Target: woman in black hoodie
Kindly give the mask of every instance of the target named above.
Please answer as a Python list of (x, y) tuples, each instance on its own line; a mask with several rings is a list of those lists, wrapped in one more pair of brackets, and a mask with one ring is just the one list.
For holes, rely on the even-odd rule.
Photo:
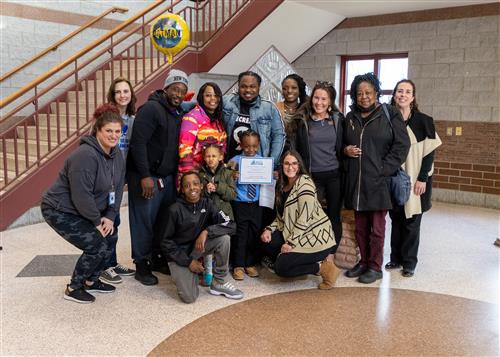
[(76, 265), (70, 282), (67, 286), (64, 296), (65, 299), (81, 303), (92, 303), (95, 299), (91, 292), (109, 293), (114, 291), (116, 287), (100, 282), (99, 277), (110, 254), (106, 237), (113, 233), (113, 223), (120, 207), (124, 185), (125, 165), (124, 160), (117, 145), (121, 134), (123, 122), (117, 108), (109, 103), (98, 107), (93, 115), (95, 121), (91, 135), (82, 137), (80, 145), (67, 159), (55, 183), (43, 196), (41, 208), (44, 219), (53, 229), (67, 241), (83, 251)]

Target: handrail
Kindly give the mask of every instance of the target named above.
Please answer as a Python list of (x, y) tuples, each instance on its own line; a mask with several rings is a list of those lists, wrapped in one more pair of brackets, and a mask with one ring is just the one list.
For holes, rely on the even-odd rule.
[[(19, 189), (18, 183), (24, 182), (27, 172), (36, 168), (43, 169), (44, 163), (60, 149), (75, 141), (78, 136), (85, 132), (84, 128), (88, 123), (93, 111), (97, 105), (106, 101), (106, 82), (117, 75), (122, 76), (127, 73), (136, 90), (169, 68), (165, 54), (155, 50), (149, 38), (149, 29), (154, 19), (167, 11), (174, 13), (174, 7), (182, 1), (171, 0), (157, 1), (141, 12), (139, 20), (133, 19), (104, 36), (93, 42), (91, 51), (84, 49), (66, 62), (71, 62), (69, 70), (61, 73), (68, 63), (60, 65), (59, 76), (52, 76), (50, 71), (45, 77), (51, 83), (41, 88), (39, 84), (35, 84), (33, 96), (24, 100), (0, 120), (6, 120), (33, 105), (34, 113), (10, 125), (0, 133), (0, 171), (4, 171), (0, 178), (0, 198), (11, 189)], [(193, 33), (202, 33), (208, 31), (210, 37), (196, 40), (192, 37), (185, 49), (175, 56), (180, 62), (187, 52), (202, 49), (212, 37), (232, 19), (250, 0), (230, 0), (227, 10), (224, 2), (218, 3), (219, 0), (209, 0), (201, 6), (184, 6), (175, 12), (187, 21), (190, 29)], [(71, 77), (74, 77), (74, 82), (64, 84), (65, 90), (47, 102), (42, 102), (40, 98)], [(103, 62), (99, 60), (106, 52), (110, 57)], [(167, 10), (157, 6), (161, 4), (167, 5)], [(98, 65), (87, 71), (94, 62)], [(129, 35), (139, 35), (137, 39)], [(102, 43), (108, 39), (109, 44)], [(97, 53), (92, 50), (99, 48)], [(73, 99), (69, 98), (71, 92)], [(129, 39), (133, 41), (124, 42)]]
[[(163, 0), (156, 0), (156, 2), (146, 8), (139, 13), (115, 28), (115, 29), (102, 36), (78, 52), (62, 63), (56, 66), (22, 88), (10, 95), (5, 99), (0, 101), (0, 109), (9, 104), (53, 75), (67, 66), (89, 51), (93, 49), (132, 23), (163, 3)], [(181, 0), (172, 1), (171, 8), (181, 2)]]
[(2, 82), (13, 75), (31, 64), (48, 53), (57, 49), (61, 45), (69, 40), (84, 30), (88, 28), (109, 14), (117, 12), (124, 13), (128, 11), (128, 8), (122, 7), (114, 6), (94, 18), (82, 26), (47, 48), (27, 61), (8, 72), (4, 75), (0, 77), (0, 82)]

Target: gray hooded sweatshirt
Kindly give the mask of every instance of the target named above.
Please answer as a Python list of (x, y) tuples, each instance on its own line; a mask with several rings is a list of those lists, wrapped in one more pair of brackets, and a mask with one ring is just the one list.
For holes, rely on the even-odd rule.
[[(96, 226), (100, 225), (101, 217), (106, 217), (113, 221), (119, 211), (122, 198), (125, 172), (125, 163), (118, 146), (111, 149), (110, 154), (105, 153), (94, 136), (89, 135), (82, 138), (79, 146), (66, 160), (63, 168), (60, 172), (56, 181), (43, 196), (42, 202), (59, 211), (80, 216), (90, 221)], [(115, 192), (115, 202), (113, 206), (108, 203), (110, 192)]]

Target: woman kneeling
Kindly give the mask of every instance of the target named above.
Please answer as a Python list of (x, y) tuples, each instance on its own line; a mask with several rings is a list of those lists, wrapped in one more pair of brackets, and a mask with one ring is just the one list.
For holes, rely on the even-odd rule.
[(316, 188), (313, 181), (306, 173), (300, 155), (294, 151), (287, 151), (282, 157), (278, 181), (276, 189), (276, 207), (277, 215), (272, 224), (265, 229), (261, 236), (264, 253), (274, 262), (274, 269), (277, 275), (284, 277), (292, 277), (309, 274), (320, 274), (324, 281), (319, 285), (319, 289), (331, 289), (334, 285), (340, 271), (331, 261), (326, 259), (335, 243), (331, 222), (323, 210), (316, 196)]

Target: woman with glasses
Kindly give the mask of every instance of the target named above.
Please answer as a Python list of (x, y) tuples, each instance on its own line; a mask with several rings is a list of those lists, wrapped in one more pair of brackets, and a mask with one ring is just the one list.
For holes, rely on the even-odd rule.
[(277, 215), (274, 221), (267, 227), (261, 235), (262, 247), (265, 256), (274, 263), (273, 267), (276, 274), (283, 277), (293, 277), (310, 274), (320, 274), (323, 280), (319, 285), (318, 289), (329, 289), (333, 288), (340, 271), (328, 257), (335, 244), (331, 223), (321, 206), (316, 195), (316, 188), (312, 179), (308, 176), (300, 155), (294, 151), (288, 151), (283, 154), (279, 171), (279, 176), (276, 188), (276, 205)]
[(307, 105), (303, 107), (294, 117), (294, 125), (296, 129), (295, 148), (304, 160), (305, 167), (311, 174), (317, 188), (321, 201), (326, 200), (326, 212), (332, 224), (336, 242), (328, 258), (332, 261), (342, 235), (342, 227), (340, 214), (342, 206), (342, 164), (341, 160), (342, 136), (342, 123), (344, 119), (335, 104), (336, 92), (332, 84), (328, 82), (317, 82), (313, 89)]
[(198, 171), (203, 162), (203, 149), (212, 144), (219, 145), (222, 149), (223, 154), (226, 150), (227, 135), (222, 122), (222, 110), (223, 106), (222, 93), (219, 87), (216, 83), (208, 82), (203, 84), (198, 93), (197, 100), (197, 105), (183, 117), (180, 131), (179, 146), (179, 158), (180, 156), (178, 171), (180, 176), (183, 172), (194, 171)]
[(344, 164), (346, 169), (345, 200), (345, 207), (355, 211), (355, 236), (360, 250), (361, 260), (355, 267), (345, 273), (348, 278), (359, 277), (358, 282), (368, 284), (382, 278), (382, 271), (383, 253), (385, 234), (385, 217), (388, 210), (392, 209), (390, 186), (390, 178), (398, 169), (405, 160), (410, 146), (408, 135), (400, 112), (394, 108), (378, 102), (381, 92), (380, 82), (373, 73), (367, 73), (355, 77), (351, 85), (350, 95), (352, 100), (351, 110), (345, 118), (343, 134), (343, 150), (346, 157)]

